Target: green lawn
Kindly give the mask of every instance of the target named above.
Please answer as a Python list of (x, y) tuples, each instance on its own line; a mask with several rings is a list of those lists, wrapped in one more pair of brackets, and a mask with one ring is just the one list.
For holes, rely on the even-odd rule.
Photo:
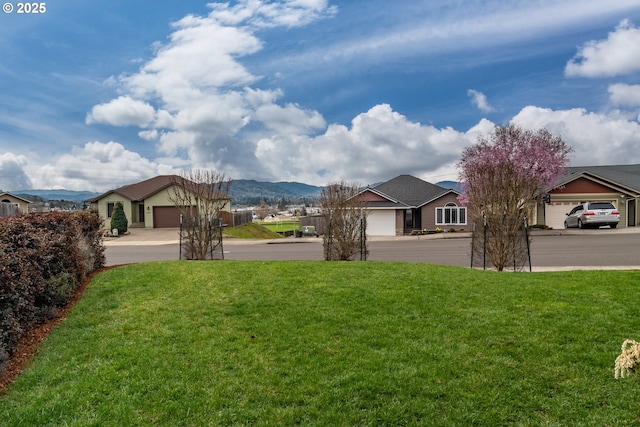
[(263, 226), (257, 223), (251, 223), (240, 226), (224, 228), (223, 235), (227, 237), (249, 239), (275, 239), (282, 238), (283, 236), (274, 232)]
[(358, 425), (525, 426), (637, 426), (640, 422), (640, 382), (633, 378), (614, 380), (614, 362), (624, 338), (640, 339), (640, 320), (637, 303), (640, 297), (640, 272), (499, 273), (421, 264), (364, 262), (302, 262), (178, 261), (125, 266), (100, 273), (67, 319), (49, 336), (32, 365), (0, 399), (0, 424), (10, 426), (126, 426), (287, 425), (348, 426)]
[(274, 232), (282, 232), (298, 230), (300, 228), (300, 224), (298, 220), (293, 220), (289, 221), (282, 221), (264, 222), (260, 222), (259, 224), (270, 230)]

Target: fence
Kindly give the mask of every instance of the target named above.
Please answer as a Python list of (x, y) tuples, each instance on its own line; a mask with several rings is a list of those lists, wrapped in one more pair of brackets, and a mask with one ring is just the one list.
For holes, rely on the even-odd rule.
[(223, 224), (226, 226), (239, 226), (253, 222), (252, 221), (252, 212), (248, 211), (228, 212), (224, 211), (220, 211), (218, 214), (219, 218), (222, 218)]
[(224, 259), (223, 234), (223, 229), (224, 221), (220, 218), (214, 218), (211, 220), (203, 219), (197, 216), (192, 217), (180, 215), (179, 246), (179, 259), (197, 260), (209, 260)]
[(530, 239), (527, 219), (514, 221), (514, 220), (491, 221), (484, 216), (474, 221), (471, 246), (471, 268), (495, 269), (502, 270), (511, 268), (515, 271), (521, 271), (527, 267), (531, 271)]
[(322, 216), (318, 215), (319, 216), (306, 216), (300, 218), (300, 228), (307, 226), (314, 226), (316, 231), (319, 235), (323, 235), (327, 233), (326, 232), (325, 222)]
[(14, 215), (20, 212), (21, 212), (17, 204), (11, 203), (2, 202), (1, 204), (0, 202), (0, 217), (5, 217)]
[(366, 261), (368, 254), (366, 230), (366, 215), (361, 211), (360, 219), (353, 223), (340, 221), (334, 221), (330, 215), (326, 232), (323, 236), (324, 255), (326, 261), (343, 260), (357, 260)]

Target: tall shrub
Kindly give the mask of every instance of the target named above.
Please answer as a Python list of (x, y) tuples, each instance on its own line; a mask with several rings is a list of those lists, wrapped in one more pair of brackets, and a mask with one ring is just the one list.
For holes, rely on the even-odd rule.
[(119, 201), (115, 206), (112, 215), (110, 226), (110, 230), (117, 229), (119, 234), (125, 233), (128, 229), (128, 221), (124, 212), (123, 206)]
[(96, 213), (88, 212), (73, 214), (62, 212), (22, 215), (0, 219), (0, 369), (14, 351), (16, 343), (30, 328), (55, 316), (59, 308), (67, 304), (77, 289), (90, 272), (103, 266), (105, 260), (101, 237), (101, 221)]

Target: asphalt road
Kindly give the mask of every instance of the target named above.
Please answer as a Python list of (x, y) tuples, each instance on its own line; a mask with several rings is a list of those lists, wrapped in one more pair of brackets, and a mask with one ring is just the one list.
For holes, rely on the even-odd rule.
[[(621, 267), (640, 268), (640, 232), (622, 233), (617, 230), (600, 229), (583, 231), (576, 230), (553, 232), (538, 235), (534, 234), (531, 249), (531, 261), (534, 269), (607, 268)], [(470, 267), (470, 251), (471, 239), (467, 237), (430, 239), (421, 236), (369, 241), (369, 260), (418, 262)], [(323, 256), (322, 240), (318, 239), (290, 239), (274, 242), (227, 240), (224, 243), (225, 260), (322, 260)], [(179, 246), (175, 244), (145, 244), (141, 242), (133, 245), (106, 245), (107, 265), (112, 265), (160, 260), (176, 260), (179, 256)]]

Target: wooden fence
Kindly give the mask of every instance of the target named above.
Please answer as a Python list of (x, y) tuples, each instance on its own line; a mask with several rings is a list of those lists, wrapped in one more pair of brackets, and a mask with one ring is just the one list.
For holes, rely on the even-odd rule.
[(321, 235), (325, 234), (326, 230), (325, 229), (325, 224), (324, 220), (322, 216), (318, 215), (319, 216), (308, 216), (300, 218), (300, 229), (304, 226), (315, 226), (316, 232)]
[(5, 217), (17, 214), (17, 213), (21, 212), (19, 208), (16, 204), (10, 203), (0, 203), (0, 217)]
[(224, 224), (228, 226), (238, 226), (253, 222), (252, 221), (252, 211), (247, 211), (231, 212), (221, 211), (219, 213), (219, 217), (222, 218)]

